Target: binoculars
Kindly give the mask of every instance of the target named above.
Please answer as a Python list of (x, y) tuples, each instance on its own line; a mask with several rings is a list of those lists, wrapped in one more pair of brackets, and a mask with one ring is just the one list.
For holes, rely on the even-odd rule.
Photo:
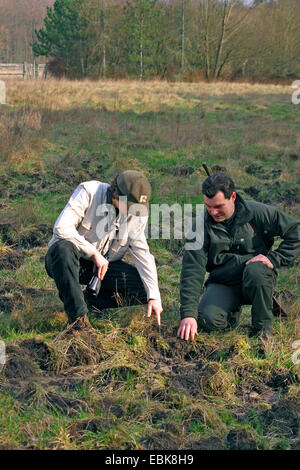
[(86, 289), (87, 292), (90, 296), (97, 297), (99, 293), (101, 286), (101, 281), (98, 277), (97, 274), (94, 274), (91, 280), (87, 286)]

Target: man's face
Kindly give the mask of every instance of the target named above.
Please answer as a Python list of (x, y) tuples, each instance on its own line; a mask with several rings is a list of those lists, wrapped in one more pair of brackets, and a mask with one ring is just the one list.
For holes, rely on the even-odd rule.
[(233, 192), (229, 199), (225, 198), (223, 191), (218, 191), (213, 198), (209, 198), (204, 195), (204, 202), (206, 206), (207, 211), (213, 218), (217, 222), (222, 222), (230, 219), (234, 212), (235, 208), (236, 192)]

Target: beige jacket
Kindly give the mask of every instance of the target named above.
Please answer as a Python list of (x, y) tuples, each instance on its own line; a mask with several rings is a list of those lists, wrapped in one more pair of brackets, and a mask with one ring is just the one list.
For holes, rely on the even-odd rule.
[(49, 247), (60, 239), (70, 240), (78, 249), (82, 258), (89, 259), (98, 251), (107, 256), (109, 262), (120, 260), (125, 254), (128, 248), (145, 287), (148, 299), (160, 299), (160, 292), (158, 286), (157, 272), (154, 257), (150, 253), (145, 234), (145, 229), (148, 217), (137, 217), (120, 215), (116, 216), (115, 209), (107, 201), (107, 191), (109, 184), (96, 181), (88, 181), (80, 184), (76, 189), (56, 221), (53, 230), (53, 235), (48, 245)]

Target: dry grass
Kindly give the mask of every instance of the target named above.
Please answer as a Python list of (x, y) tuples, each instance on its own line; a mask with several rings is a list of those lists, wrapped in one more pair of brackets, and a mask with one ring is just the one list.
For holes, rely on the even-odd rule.
[[(105, 108), (110, 111), (122, 112), (137, 106), (144, 106), (144, 110), (158, 111), (168, 106), (172, 108), (183, 106), (186, 110), (193, 108), (196, 104), (200, 104), (203, 99), (209, 99), (213, 108), (213, 98), (225, 96), (229, 98), (229, 102), (236, 103), (236, 99), (240, 97), (246, 98), (255, 96), (256, 104), (262, 107), (267, 106), (274, 97), (279, 98), (292, 96), (290, 86), (272, 85), (256, 85), (244, 83), (228, 83), (224, 82), (218, 83), (171, 83), (160, 81), (143, 82), (129, 80), (107, 81), (74, 81), (62, 80), (58, 81), (53, 79), (45, 81), (30, 81), (22, 82), (22, 87), (18, 81), (10, 81), (7, 85), (8, 105), (32, 105), (41, 109), (47, 109), (52, 111), (56, 109), (70, 109), (79, 105), (84, 106), (89, 105), (97, 109)], [(36, 116), (34, 120), (39, 121)]]

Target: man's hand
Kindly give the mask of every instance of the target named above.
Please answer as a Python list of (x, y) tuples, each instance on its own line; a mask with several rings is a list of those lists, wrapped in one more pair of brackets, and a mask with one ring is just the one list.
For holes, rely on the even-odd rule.
[(147, 317), (151, 317), (151, 316), (153, 312), (156, 316), (157, 322), (160, 327), (161, 324), (161, 320), (160, 315), (163, 310), (161, 303), (161, 301), (157, 299), (149, 299), (148, 304)]
[(179, 328), (177, 332), (177, 336), (188, 341), (191, 335), (191, 339), (194, 340), (195, 335), (198, 335), (197, 326), (197, 321), (195, 318), (191, 317), (187, 317), (182, 320), (181, 321)]
[(272, 269), (274, 268), (274, 266), (269, 259), (265, 256), (261, 254), (259, 254), (246, 262), (246, 265), (252, 262), (261, 262), (269, 268)]
[(92, 256), (92, 259), (94, 263), (94, 271), (98, 270), (97, 274), (99, 279), (102, 281), (107, 271), (109, 262), (108, 262), (106, 258), (105, 258), (98, 252)]

